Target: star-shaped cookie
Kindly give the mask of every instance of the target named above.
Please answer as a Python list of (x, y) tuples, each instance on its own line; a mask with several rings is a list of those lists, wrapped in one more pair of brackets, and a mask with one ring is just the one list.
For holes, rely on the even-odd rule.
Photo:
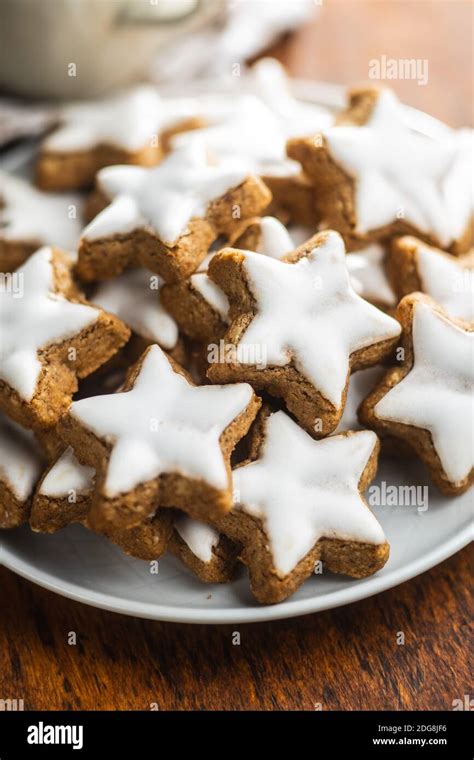
[(178, 327), (175, 321), (160, 303), (159, 294), (162, 284), (160, 278), (149, 271), (140, 268), (126, 271), (116, 279), (99, 284), (91, 299), (96, 304), (120, 318), (137, 335), (151, 342), (157, 343), (166, 350), (171, 350), (176, 346), (178, 339)]
[[(210, 261), (215, 254), (211, 253), (203, 260), (192, 277), (175, 284), (165, 284), (159, 292), (162, 302), (186, 336), (193, 340), (208, 344), (224, 335), (229, 319), (229, 302), (225, 294), (217, 284), (210, 279), (207, 272)], [(245, 221), (230, 242), (233, 247), (252, 251), (275, 258), (282, 258), (311, 237), (315, 228), (293, 224), (288, 230), (276, 217), (266, 216)], [(380, 244), (373, 244), (364, 249), (346, 256), (345, 262), (350, 276), (351, 285), (358, 295), (385, 310), (395, 308), (397, 300), (385, 270), (385, 250)]]
[(169, 546), (169, 551), (178, 558), (194, 573), (203, 581), (213, 583), (229, 582), (234, 575), (240, 549), (239, 545), (233, 542), (211, 525), (192, 518), (183, 513), (177, 513), (173, 522), (174, 529)]
[[(67, 447), (43, 475), (34, 495), (30, 518), (30, 526), (35, 532), (54, 533), (74, 523), (79, 523), (90, 529), (89, 516), (95, 484), (96, 473), (94, 468), (80, 463), (75, 456), (71, 447)], [(161, 510), (153, 517), (130, 529), (124, 529), (108, 524), (101, 533), (127, 553), (137, 558), (150, 561), (159, 558), (168, 547), (173, 529), (173, 516), (170, 510)]]
[(349, 431), (359, 430), (364, 427), (360, 423), (358, 417), (358, 412), (360, 405), (384, 375), (386, 370), (383, 366), (378, 365), (351, 374), (343, 415), (333, 435)]
[(230, 234), (239, 221), (259, 213), (268, 205), (272, 196), (261, 180), (248, 174), (239, 161), (232, 158), (212, 164), (203, 146), (193, 145), (170, 154), (159, 166), (150, 169), (128, 166), (115, 166), (102, 170), (97, 177), (100, 191), (112, 202), (84, 229), (79, 249), (78, 273), (83, 280), (106, 279), (116, 276), (127, 266), (141, 265), (160, 275), (167, 281), (175, 281), (191, 274), (206, 255), (211, 244), (221, 234)]
[(60, 125), (42, 143), (36, 168), (38, 185), (45, 190), (64, 190), (87, 187), (93, 183), (96, 172), (103, 167), (115, 164), (137, 164), (147, 166), (156, 164), (162, 156), (162, 149), (157, 136), (164, 110), (162, 102), (155, 87), (144, 85), (101, 102), (86, 102), (70, 104), (64, 107), (59, 115)]
[(83, 523), (86, 519), (90, 504), (90, 500), (93, 490), (95, 474), (94, 468), (80, 464), (74, 455), (72, 449), (68, 446), (43, 474), (34, 497), (30, 518), (30, 527), (37, 532), (53, 533), (73, 523)]
[(430, 246), (415, 238), (406, 236), (394, 240), (388, 255), (388, 267), (391, 279), (399, 297), (418, 291), (425, 293), (443, 307), (450, 316), (470, 323), (474, 322), (474, 251), (458, 257), (453, 256)]
[[(157, 559), (168, 549), (204, 581), (223, 582), (231, 579), (237, 559), (238, 547), (213, 527), (176, 510), (159, 509), (153, 517), (146, 519), (133, 528), (121, 529), (109, 524), (104, 535), (132, 557), (148, 561)], [(30, 526), (35, 532), (54, 533), (74, 523), (79, 523), (90, 529), (88, 517), (92, 502), (96, 474), (94, 468), (80, 464), (69, 446), (45, 472), (36, 490), (30, 514)], [(13, 462), (22, 481), (31, 482), (30, 472), (25, 466), (25, 456), (18, 460), (18, 451), (14, 450), (16, 461), (10, 456), (8, 462)], [(40, 465), (36, 464), (35, 477), (28, 489), (32, 491), (40, 470)], [(0, 451), (3, 451), (2, 426), (0, 420)], [(0, 490), (2, 471), (0, 467)]]
[[(345, 261), (349, 273), (351, 284), (356, 293), (364, 299), (388, 312), (396, 307), (398, 300), (390, 282), (387, 271), (387, 257), (385, 247), (379, 243), (374, 243), (356, 251), (349, 251)], [(314, 233), (314, 227), (309, 227), (305, 225), (290, 225), (288, 230), (295, 247), (305, 243)]]
[(283, 67), (276, 60), (268, 58), (259, 61), (250, 69), (245, 93), (235, 98), (235, 108), (222, 113), (221, 118), (213, 119), (202, 128), (178, 133), (171, 142), (173, 148), (197, 142), (204, 145), (220, 158), (239, 155), (240, 159), (262, 176), (275, 174), (279, 176), (296, 175), (299, 171), (298, 164), (288, 159), (285, 149), (286, 139), (291, 136), (305, 134), (330, 127), (335, 119), (330, 111), (314, 104), (299, 100), (293, 96), (288, 78)]
[(180, 367), (156, 345), (149, 347), (132, 370), (122, 390), (114, 394), (83, 399), (72, 404), (69, 414), (61, 420), (59, 432), (64, 441), (73, 448), (81, 463), (94, 466), (97, 472), (97, 483), (89, 519), (94, 528), (113, 525), (126, 528), (137, 524), (153, 514), (158, 506), (177, 507), (198, 518), (223, 513), (231, 507), (231, 487), (229, 457), (236, 443), (247, 431), (261, 403), (248, 384), (221, 386), (194, 386)]
[(291, 136), (311, 133), (317, 130), (328, 128), (334, 121), (333, 115), (326, 109), (294, 97), (289, 80), (283, 67), (276, 60), (267, 58), (259, 61), (250, 69), (244, 85), (246, 93), (235, 98), (235, 107), (198, 129), (177, 134), (170, 143), (176, 147), (199, 142), (220, 158), (238, 155), (239, 159), (247, 165), (251, 171), (261, 176), (273, 195), (271, 212), (289, 218), (296, 223), (305, 223), (318, 225), (314, 199), (314, 189), (303, 173), (298, 162), (289, 159), (286, 154), (286, 141)]
[(34, 488), (42, 469), (42, 458), (39, 447), (32, 433), (25, 430), (0, 414), (0, 529), (12, 528), (21, 525), (28, 519)]
[[(182, 331), (193, 340), (205, 342), (222, 336), (228, 323), (229, 309), (228, 299), (218, 285), (210, 279), (207, 272), (209, 264), (214, 254), (210, 253), (201, 263), (196, 272), (187, 279), (175, 284), (165, 284), (161, 291), (161, 299), (168, 312), (172, 314)], [(267, 216), (248, 220), (236, 232), (232, 245), (238, 248), (244, 248), (279, 259), (293, 250), (294, 246), (291, 237), (282, 223), (274, 217)]]
[(230, 302), (230, 324), (222, 344), (207, 352), (211, 365), (207, 375), (214, 383), (246, 380), (256, 387), (284, 399), (287, 407), (310, 434), (320, 437), (332, 432), (338, 424), (343, 410), (350, 371), (374, 365), (390, 353), (400, 333), (400, 324), (358, 296), (350, 285), (343, 242), (336, 232), (324, 232), (315, 236), (282, 260), (273, 259), (251, 252), (225, 248), (210, 261), (209, 275), (225, 292)]
[(386, 255), (384, 247), (378, 243), (374, 243), (361, 250), (348, 254), (346, 262), (353, 288), (361, 297), (385, 310), (389, 310), (395, 308), (397, 304), (397, 298), (387, 274), (385, 265)]
[(285, 134), (273, 114), (260, 99), (252, 95), (245, 95), (239, 101), (237, 113), (230, 113), (227, 118), (203, 128), (177, 134), (172, 141), (172, 148), (177, 149), (200, 145), (222, 160), (237, 156), (242, 165), (246, 166), (250, 171), (264, 175), (276, 165), (281, 170), (282, 166), (293, 164), (285, 155)]
[(85, 377), (107, 361), (128, 339), (129, 331), (116, 317), (88, 304), (74, 285), (70, 271), (72, 262), (67, 255), (56, 249), (44, 247), (31, 256), (25, 264), (14, 272), (0, 280), (0, 408), (25, 427), (45, 429), (53, 426), (69, 406), (72, 394), (77, 390), (77, 378)]
[(287, 147), (289, 156), (299, 161), (316, 189), (316, 205), (327, 226), (338, 230), (344, 235), (349, 248), (395, 234), (415, 234), (429, 242), (457, 253), (470, 247), (474, 203), (472, 191), (473, 132), (469, 130), (447, 131), (441, 137), (433, 138), (414, 130), (409, 126), (402, 106), (391, 90), (354, 90), (350, 95), (349, 109), (339, 118), (339, 125), (312, 136), (289, 140)]
[(279, 411), (268, 416), (264, 422), (258, 458), (236, 468), (233, 473), (235, 503), (232, 511), (218, 522), (219, 528), (242, 546), (241, 560), (248, 565), (252, 590), (257, 599), (264, 603), (276, 603), (288, 597), (311, 575), (318, 560), (322, 560), (330, 571), (360, 578), (375, 572), (387, 562), (389, 548), (382, 529), (363, 498), (363, 493), (375, 475), (379, 445), (376, 435), (371, 431), (351, 432), (315, 441), (283, 412)]
[(473, 442), (474, 342), (473, 327), (451, 319), (434, 301), (421, 294), (413, 294), (403, 298), (398, 307), (398, 317), (403, 326), (404, 361), (401, 365), (390, 369), (371, 394), (362, 403), (359, 414), (362, 423), (376, 430), (380, 435), (394, 437), (409, 445), (427, 466), (435, 483), (444, 494), (453, 495), (466, 491), (473, 482), (474, 452)]
[(79, 194), (55, 194), (42, 192), (22, 178), (0, 171), (0, 272), (12, 272), (19, 266), (33, 253), (43, 245), (55, 245), (64, 250), (76, 250), (79, 240), (82, 227), (83, 201)]
[(282, 65), (275, 58), (263, 58), (256, 62), (249, 71), (250, 87), (272, 112), (287, 137), (309, 133), (319, 129), (329, 128), (334, 123), (334, 117), (331, 111), (314, 103), (308, 102), (298, 98), (293, 94), (291, 81)]

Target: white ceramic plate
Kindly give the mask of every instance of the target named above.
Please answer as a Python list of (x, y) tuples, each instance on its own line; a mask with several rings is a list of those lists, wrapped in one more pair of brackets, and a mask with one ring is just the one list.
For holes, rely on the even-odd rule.
[[(328, 573), (310, 578), (296, 594), (287, 601), (278, 605), (262, 607), (252, 598), (243, 567), (239, 578), (230, 584), (209, 586), (200, 582), (171, 556), (159, 560), (159, 573), (152, 576), (148, 563), (130, 558), (106, 540), (92, 534), (79, 526), (72, 526), (53, 536), (33, 534), (27, 527), (3, 534), (0, 539), (0, 559), (3, 564), (19, 574), (55, 592), (82, 602), (109, 610), (151, 619), (196, 623), (233, 623), (269, 620), (296, 616), (335, 607), (365, 598), (401, 583), (432, 567), (465, 546), (472, 538), (472, 493), (467, 493), (455, 499), (442, 498), (430, 484), (428, 509), (422, 513), (415, 507), (384, 507), (374, 508), (391, 545), (391, 556), (385, 567), (373, 577), (357, 581)], [(393, 463), (383, 463), (378, 480), (397, 485), (428, 484), (418, 463), (405, 463), (403, 468)]]
[[(80, 526), (73, 526), (53, 536), (33, 534), (27, 527), (0, 534), (0, 563), (22, 576), (52, 591), (87, 604), (120, 613), (159, 620), (193, 623), (238, 623), (293, 617), (347, 604), (386, 590), (427, 570), (461, 549), (472, 539), (472, 491), (454, 499), (443, 498), (430, 483), (422, 466), (414, 461), (382, 463), (376, 484), (428, 486), (428, 509), (421, 511), (415, 506), (379, 506), (374, 509), (391, 545), (391, 556), (383, 570), (369, 578), (357, 581), (328, 573), (310, 578), (295, 595), (282, 604), (264, 607), (257, 604), (251, 595), (245, 570), (241, 569), (239, 577), (231, 584), (210, 586), (200, 582), (171, 556), (160, 559), (158, 575), (151, 574), (148, 563), (130, 558), (109, 542), (90, 533)], [(343, 102), (343, 90), (332, 86), (301, 82), (295, 85), (300, 96), (330, 107), (336, 107)], [(416, 129), (432, 133), (446, 130), (445, 125), (413, 109), (407, 109), (407, 119)], [(21, 149), (0, 164), (11, 170), (20, 170), (25, 163), (25, 153)]]

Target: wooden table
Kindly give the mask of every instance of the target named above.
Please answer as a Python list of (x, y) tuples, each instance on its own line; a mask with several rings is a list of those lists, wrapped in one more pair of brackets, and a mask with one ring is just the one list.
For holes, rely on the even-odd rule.
[[(149, 709), (154, 702), (160, 709), (290, 709), (314, 710), (320, 703), (323, 709), (451, 709), (453, 700), (469, 693), (469, 641), (473, 616), (469, 604), (472, 579), (472, 555), (467, 548), (438, 567), (397, 588), (350, 606), (293, 620), (254, 625), (224, 626), (191, 626), (159, 623), (129, 618), (86, 607), (47, 592), (5, 570), (1, 571), (0, 670), (0, 698), (24, 698), (25, 708), (48, 709)], [(241, 635), (241, 646), (233, 646), (232, 633), (237, 629)], [(78, 645), (68, 645), (68, 634), (75, 631)], [(405, 633), (405, 645), (397, 644), (397, 633)]]
[[(0, 573), (0, 698), (24, 699), (25, 709), (150, 709), (151, 705), (162, 710), (171, 709), (452, 709), (452, 701), (469, 693), (470, 681), (468, 644), (473, 616), (471, 603), (472, 555), (469, 547), (427, 573), (392, 590), (350, 606), (294, 620), (255, 625), (213, 627), (164, 624), (133, 619), (90, 608), (49, 593), (3, 569)], [(406, 101), (426, 109), (457, 126), (470, 121), (472, 82), (469, 77), (470, 53), (469, 29), (471, 9), (469, 2), (409, 2), (327, 2), (314, 22), (274, 49), (295, 75), (348, 83), (367, 79), (368, 61), (381, 55), (429, 59), (429, 83), (424, 87), (408, 81), (392, 83)], [(241, 646), (232, 645), (233, 630), (241, 631)], [(70, 631), (77, 633), (77, 646), (67, 644)], [(405, 644), (397, 644), (398, 633), (404, 632)]]

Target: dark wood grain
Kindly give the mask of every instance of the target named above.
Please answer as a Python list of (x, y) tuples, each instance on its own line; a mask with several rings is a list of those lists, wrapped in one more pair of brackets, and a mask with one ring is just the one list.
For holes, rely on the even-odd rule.
[[(224, 626), (188, 626), (139, 620), (101, 611), (55, 596), (4, 570), (0, 571), (1, 595), (0, 652), (0, 698), (24, 698), (25, 708), (48, 709), (119, 709), (148, 710), (153, 702), (161, 709), (293, 709), (314, 710), (320, 702), (322, 709), (452, 709), (452, 701), (470, 692), (469, 645), (473, 615), (469, 592), (472, 575), (472, 551), (467, 548), (438, 567), (408, 583), (377, 596), (343, 608), (293, 620), (254, 625)], [(66, 640), (71, 630), (77, 634), (77, 646), (70, 646)], [(237, 629), (242, 637), (240, 647), (232, 644), (232, 634)], [(405, 645), (396, 644), (399, 631), (405, 634)]]
[[(469, 642), (472, 638), (472, 549), (465, 549), (433, 570), (379, 596), (339, 609), (289, 621), (230, 627), (169, 625), (133, 619), (83, 606), (47, 592), (5, 570), (0, 570), (0, 698), (24, 699), (25, 708), (54, 709), (149, 709), (153, 702), (160, 709), (315, 709), (319, 704), (325, 709), (451, 709), (453, 701), (472, 691), (469, 667)], [(429, 59), (429, 82), (424, 88), (411, 81), (391, 83), (403, 99), (459, 126), (470, 121), (472, 105), (471, 49), (470, 36), (472, 5), (468, 2), (438, 2), (422, 1), (325, 2), (315, 22), (274, 48), (293, 74), (347, 84), (367, 79), (368, 59), (382, 55)], [(232, 645), (232, 631), (240, 630), (241, 646)], [(70, 631), (77, 632), (77, 646), (66, 643)], [(397, 632), (405, 633), (405, 645), (397, 645)]]

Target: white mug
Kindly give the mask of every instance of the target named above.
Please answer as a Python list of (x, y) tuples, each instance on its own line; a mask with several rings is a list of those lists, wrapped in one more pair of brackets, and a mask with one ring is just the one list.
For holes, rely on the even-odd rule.
[(225, 0), (0, 0), (0, 89), (16, 95), (44, 98), (84, 98), (103, 94), (112, 89), (129, 85), (145, 77), (155, 54), (179, 36), (201, 27), (213, 19), (225, 5)]

